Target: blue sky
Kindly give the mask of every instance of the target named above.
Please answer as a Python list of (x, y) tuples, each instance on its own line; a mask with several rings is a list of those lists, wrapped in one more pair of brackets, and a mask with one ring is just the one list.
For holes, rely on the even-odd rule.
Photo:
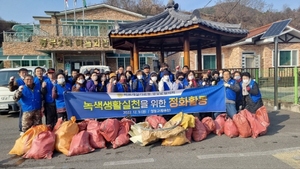
[[(0, 0), (0, 18), (7, 20), (12, 20), (21, 23), (34, 23), (32, 16), (46, 16), (44, 11), (60, 11), (64, 10), (64, 0)], [(192, 10), (198, 8), (204, 7), (210, 0), (175, 0), (175, 2), (179, 3), (181, 9), (188, 10)], [(286, 5), (293, 9), (300, 7), (300, 0), (264, 0), (269, 4), (273, 4), (273, 8), (280, 11), (283, 7), (283, 5)], [(90, 5), (100, 3), (103, 1), (99, 0), (86, 0), (87, 4)], [(73, 9), (73, 0), (69, 0), (69, 9)], [(82, 0), (77, 0), (77, 7), (82, 7)], [(216, 2), (216, 0), (212, 0), (208, 6), (213, 6)], [(168, 0), (163, 0), (166, 5)]]

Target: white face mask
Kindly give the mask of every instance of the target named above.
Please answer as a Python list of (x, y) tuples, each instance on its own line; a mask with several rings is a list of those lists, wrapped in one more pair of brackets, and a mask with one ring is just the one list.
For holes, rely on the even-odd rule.
[(96, 76), (92, 76), (92, 80), (95, 81), (99, 78)]
[(155, 76), (150, 78), (152, 79), (151, 80), (155, 82), (157, 81), (157, 77)]
[(89, 78), (89, 76), (85, 76), (85, 79), (88, 80)]
[(243, 80), (243, 83), (248, 83), (249, 81), (250, 80), (247, 79)]
[(65, 79), (63, 78), (59, 78), (61, 79), (57, 79), (57, 83), (59, 84), (63, 84), (65, 81)]
[(238, 80), (242, 77), (238, 76), (235, 76), (234, 79), (236, 80)]
[(168, 76), (164, 76), (164, 80), (169, 81), (170, 77)]
[(143, 76), (141, 75), (137, 75), (137, 77), (139, 80), (142, 79)]
[(103, 77), (102, 76), (101, 81), (106, 81), (106, 79), (107, 78)]
[(188, 76), (189, 81), (190, 80), (193, 80), (194, 78), (193, 74), (192, 76)]
[(83, 79), (81, 79), (77, 81), (79, 84), (83, 84), (85, 80)]
[(223, 74), (221, 73), (220, 72), (219, 77), (223, 77)]

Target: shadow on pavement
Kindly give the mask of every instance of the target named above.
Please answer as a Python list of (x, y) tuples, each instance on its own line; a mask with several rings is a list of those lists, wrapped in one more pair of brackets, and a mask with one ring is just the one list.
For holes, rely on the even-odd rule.
[(280, 132), (277, 131), (280, 131), (283, 127), (284, 129), (285, 125), (281, 125), (279, 124), (289, 119), (290, 117), (290, 115), (284, 114), (280, 114), (280, 111), (273, 111), (268, 113), (270, 122), (270, 127), (269, 125), (267, 135), (273, 135)]

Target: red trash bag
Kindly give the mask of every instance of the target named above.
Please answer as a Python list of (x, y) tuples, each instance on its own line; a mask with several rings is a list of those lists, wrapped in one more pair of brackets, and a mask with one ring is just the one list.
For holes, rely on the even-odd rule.
[(231, 138), (237, 137), (239, 136), (239, 132), (238, 129), (235, 124), (231, 118), (228, 118), (225, 123), (224, 126), (224, 131), (225, 135), (226, 135)]
[(55, 146), (55, 135), (53, 132), (49, 131), (45, 131), (40, 133), (33, 139), (31, 148), (23, 155), (23, 158), (42, 159), (51, 159), (52, 157)]
[(224, 132), (224, 125), (226, 121), (226, 114), (221, 114), (219, 115), (218, 115), (214, 122), (215, 122), (216, 129), (215, 127), (214, 133), (218, 135), (219, 136), (221, 136)]
[(134, 121), (128, 120), (130, 119), (123, 118), (120, 123), (120, 129), (119, 129), (117, 138), (113, 141), (111, 142), (112, 144), (114, 149), (127, 144), (131, 141), (130, 140), (128, 133), (131, 127), (131, 125), (135, 124), (132, 122)]
[(246, 120), (245, 112), (242, 112), (246, 110), (244, 110), (243, 109), (240, 113), (236, 114), (233, 116), (233, 120), (238, 129), (239, 133), (239, 137), (246, 138), (251, 136), (252, 134), (251, 128), (249, 123), (247, 119)]
[(111, 141), (115, 140), (118, 135), (119, 127), (119, 121), (116, 119), (106, 119), (106, 120), (102, 122), (100, 128), (100, 132), (107, 142), (111, 142)]
[(257, 110), (255, 115), (257, 119), (258, 119), (261, 124), (267, 128), (270, 124), (269, 118), (268, 116), (268, 112), (265, 106), (263, 106)]
[(209, 134), (214, 131), (216, 127), (215, 124), (214, 120), (210, 117), (206, 117), (202, 119), (202, 123), (203, 123), (206, 129), (207, 133), (208, 134)]
[(153, 129), (156, 129), (160, 127), (159, 124), (161, 124), (161, 129), (167, 121), (166, 121), (164, 117), (156, 115), (151, 115), (153, 116), (149, 116), (145, 119), (146, 123), (147, 121)]
[(87, 126), (90, 120), (86, 120), (82, 121), (78, 123), (79, 130), (80, 131), (78, 132), (83, 131), (87, 129)]
[(56, 124), (53, 129), (53, 133), (55, 133), (59, 128), (63, 122), (63, 121), (62, 117), (58, 119), (56, 123)]
[(253, 138), (257, 138), (260, 135), (266, 133), (267, 129), (266, 127), (262, 125), (256, 117), (255, 114), (253, 114), (247, 110), (245, 110), (246, 117), (249, 122), (252, 132), (252, 136)]
[(187, 128), (186, 133), (185, 131), (186, 137), (191, 143), (192, 140), (193, 128)]
[(85, 131), (82, 131), (80, 132), (74, 136), (73, 135), (72, 141), (70, 145), (70, 147), (68, 156), (72, 156), (77, 155), (86, 154), (95, 150), (96, 149), (92, 148), (89, 142), (89, 133)]
[(192, 136), (194, 141), (198, 142), (203, 140), (207, 137), (207, 133), (206, 129), (204, 125), (199, 119), (198, 117), (195, 117), (195, 128), (193, 128)]
[(88, 123), (87, 127), (87, 131), (90, 137), (89, 136), (89, 141), (90, 145), (94, 148), (106, 148), (106, 143), (103, 137), (100, 132), (100, 129), (101, 123), (96, 120), (89, 120)]

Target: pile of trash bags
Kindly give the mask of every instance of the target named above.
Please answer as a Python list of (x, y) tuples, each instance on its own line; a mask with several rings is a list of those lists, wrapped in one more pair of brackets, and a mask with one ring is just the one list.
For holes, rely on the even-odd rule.
[(139, 145), (144, 146), (160, 141), (162, 146), (179, 146), (193, 141), (198, 142), (204, 140), (210, 133), (214, 133), (220, 136), (224, 134), (231, 138), (238, 136), (244, 138), (252, 136), (254, 138), (267, 133), (267, 128), (270, 124), (268, 116), (267, 110), (263, 105), (254, 115), (246, 110), (243, 110), (234, 116), (233, 119), (227, 118), (226, 114), (221, 114), (214, 120), (210, 117), (206, 117), (201, 120), (197, 117), (183, 113), (179, 113), (167, 121), (161, 116), (156, 115), (148, 116), (144, 122), (136, 123), (134, 119), (128, 118), (124, 118), (120, 120), (114, 119), (107, 119), (101, 122), (91, 119), (87, 119), (76, 124), (76, 117), (71, 117), (70, 121), (63, 121), (60, 118), (52, 130), (45, 125), (38, 125), (32, 127), (24, 133), (21, 137), (17, 139), (14, 146), (8, 154), (22, 156), (23, 158), (44, 159), (51, 159), (54, 151), (60, 152), (68, 156), (80, 155), (92, 152), (96, 149), (106, 148), (109, 142), (114, 149), (132, 142)]

